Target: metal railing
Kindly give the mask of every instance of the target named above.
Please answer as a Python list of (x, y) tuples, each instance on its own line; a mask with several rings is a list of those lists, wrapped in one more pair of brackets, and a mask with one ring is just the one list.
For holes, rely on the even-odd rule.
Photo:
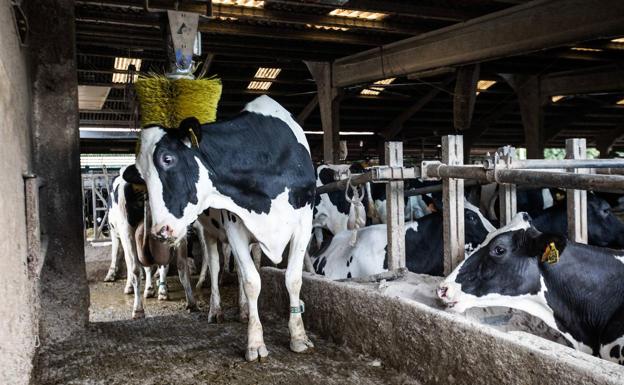
[[(463, 137), (450, 135), (442, 138), (442, 161), (423, 161), (420, 167), (403, 168), (402, 142), (386, 142), (386, 166), (375, 166), (368, 172), (351, 176), (350, 183), (354, 185), (369, 183), (386, 183), (388, 243), (388, 270), (397, 270), (405, 267), (404, 222), (403, 197), (443, 191), (444, 272), (447, 276), (464, 258), (464, 186), (488, 183), (499, 183), (500, 225), (506, 225), (516, 213), (516, 185), (538, 187), (550, 187), (567, 189), (568, 231), (569, 238), (577, 242), (587, 243), (587, 201), (586, 190), (624, 193), (624, 159), (585, 159), (586, 149), (586, 139), (567, 139), (566, 144), (566, 160), (520, 160), (515, 158), (515, 149), (509, 146), (503, 147), (481, 165), (463, 165)], [(404, 192), (404, 179), (421, 178), (425, 180), (442, 180), (441, 186), (429, 186)], [(350, 181), (341, 180), (321, 186), (317, 190), (318, 194), (345, 189)]]

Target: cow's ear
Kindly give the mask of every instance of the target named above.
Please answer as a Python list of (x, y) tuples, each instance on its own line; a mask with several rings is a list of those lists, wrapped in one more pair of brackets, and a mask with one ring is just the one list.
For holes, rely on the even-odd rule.
[(181, 132), (184, 135), (189, 138), (191, 143), (192, 147), (199, 147), (199, 143), (201, 140), (201, 125), (197, 118), (193, 117), (190, 117), (183, 120), (180, 124), (179, 128)]
[(123, 173), (122, 178), (127, 182), (132, 184), (141, 185), (145, 185), (145, 181), (144, 181), (135, 165), (134, 164), (129, 166), (128, 166)]
[(554, 264), (553, 260), (558, 261), (559, 255), (561, 255), (566, 246), (567, 242), (566, 238), (556, 234), (542, 233), (531, 228), (526, 231), (527, 240), (530, 248), (530, 255), (535, 256), (544, 262), (549, 261)]

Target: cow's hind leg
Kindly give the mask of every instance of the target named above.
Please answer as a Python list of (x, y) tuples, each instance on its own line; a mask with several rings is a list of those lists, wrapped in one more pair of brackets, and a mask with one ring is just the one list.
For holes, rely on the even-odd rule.
[[(133, 319), (145, 318), (141, 293), (141, 271), (139, 262), (136, 253), (136, 246), (135, 239), (129, 236), (127, 237), (122, 237), (121, 241), (124, 249), (125, 259), (128, 269), (128, 273), (134, 294), (134, 299), (132, 315)], [(142, 223), (134, 234), (138, 238), (142, 238)]]
[(303, 225), (300, 226), (300, 229), (296, 230), (290, 243), (289, 258), (288, 264), (285, 275), (285, 283), (289, 294), (290, 306), (289, 330), (291, 339), (290, 344), (290, 349), (295, 352), (301, 353), (306, 351), (314, 346), (307, 336), (305, 330), (302, 318), (302, 314), (304, 310), (304, 305), (299, 296), (302, 283), (302, 272), (304, 259), (309, 239), (310, 229), (307, 223), (311, 223), (311, 221), (302, 220)]
[(224, 318), (220, 303), (219, 279), (220, 261), (219, 262), (218, 244), (216, 239), (211, 237), (206, 237), (206, 241), (207, 245), (206, 249), (207, 255), (207, 260), (210, 273), (210, 282), (211, 286), (210, 301), (210, 307), (208, 317), (208, 322), (215, 322), (219, 323), (223, 322)]
[(192, 286), (190, 280), (190, 275), (188, 269), (189, 267), (186, 261), (187, 250), (186, 245), (186, 240), (183, 240), (176, 248), (176, 256), (178, 273), (180, 281), (184, 289), (186, 297), (187, 303), (186, 308), (189, 312), (193, 312), (198, 310), (196, 302), (193, 296), (192, 290)]
[(166, 279), (168, 274), (169, 267), (168, 263), (167, 265), (162, 265), (159, 267), (159, 271), (158, 300), (167, 300), (169, 299), (168, 294), (168, 288)]
[(111, 282), (116, 280), (118, 272), (119, 267), (119, 263), (121, 256), (120, 240), (115, 230), (111, 228), (110, 234), (111, 236), (111, 264), (106, 276), (104, 279), (105, 282)]
[(155, 294), (155, 292), (153, 282), (152, 267), (144, 267), (145, 279), (145, 284), (144, 297), (147, 298), (153, 298)]
[(226, 232), (236, 260), (239, 273), (242, 277), (244, 291), (247, 299), (249, 310), (248, 333), (247, 349), (245, 355), (247, 361), (254, 361), (266, 357), (268, 353), (263, 337), (263, 331), (259, 316), (257, 303), (261, 287), (260, 276), (255, 266), (249, 251), (250, 238), (247, 229), (242, 225), (240, 219), (235, 222), (226, 222)]

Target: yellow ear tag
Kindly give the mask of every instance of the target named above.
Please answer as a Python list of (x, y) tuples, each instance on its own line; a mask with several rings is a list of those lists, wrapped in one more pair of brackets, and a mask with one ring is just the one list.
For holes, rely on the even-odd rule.
[(189, 138), (191, 142), (191, 146), (194, 147), (198, 148), (199, 147), (198, 140), (194, 132), (191, 128), (188, 129), (189, 137)]
[(554, 242), (551, 242), (546, 248), (541, 258), (541, 262), (547, 262), (550, 264), (554, 264), (558, 262), (559, 260), (559, 252), (557, 248), (556, 247)]

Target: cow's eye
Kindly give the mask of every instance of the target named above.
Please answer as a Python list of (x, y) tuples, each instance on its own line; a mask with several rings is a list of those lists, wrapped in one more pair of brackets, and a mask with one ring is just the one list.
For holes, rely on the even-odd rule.
[(493, 251), (494, 251), (494, 254), (498, 256), (503, 255), (505, 253), (506, 249), (500, 246), (496, 246)]
[(170, 154), (163, 154), (161, 157), (161, 162), (162, 166), (166, 167), (170, 167), (175, 164), (176, 159), (175, 156), (174, 156)]

